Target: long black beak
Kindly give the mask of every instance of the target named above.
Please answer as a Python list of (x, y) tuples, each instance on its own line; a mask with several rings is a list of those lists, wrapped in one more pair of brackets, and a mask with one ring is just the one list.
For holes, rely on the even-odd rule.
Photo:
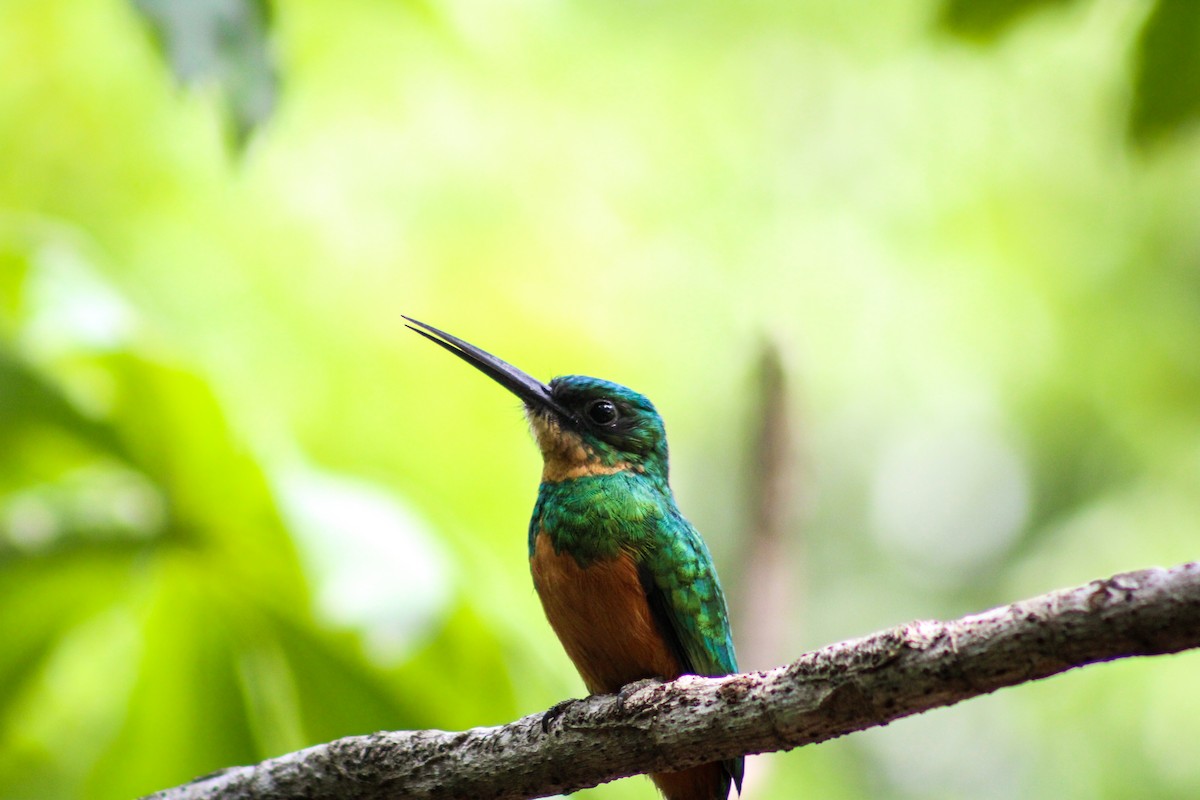
[(506, 388), (522, 400), (528, 407), (553, 411), (563, 422), (573, 422), (575, 415), (553, 399), (550, 387), (504, 361), (469, 343), (432, 326), (402, 315), (409, 324), (409, 328), (467, 362)]

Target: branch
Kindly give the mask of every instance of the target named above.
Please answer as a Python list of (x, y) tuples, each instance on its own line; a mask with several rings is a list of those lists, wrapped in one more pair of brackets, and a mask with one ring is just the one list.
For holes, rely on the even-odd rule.
[(642, 680), (619, 693), (573, 701), (505, 725), (458, 732), (427, 731), (387, 732), (345, 738), (249, 766), (229, 769), (150, 796), (156, 800), (258, 800), (288, 798), (371, 800), (387, 798), (528, 798), (572, 791), (633, 774), (683, 768), (705, 762), (815, 743), (1092, 663), (1126, 657), (1165, 654), (1200, 647), (1200, 561), (1168, 569), (1157, 568), (1122, 574), (949, 622), (920, 621), (817, 650), (784, 667), (714, 679), (686, 676), (668, 684)]

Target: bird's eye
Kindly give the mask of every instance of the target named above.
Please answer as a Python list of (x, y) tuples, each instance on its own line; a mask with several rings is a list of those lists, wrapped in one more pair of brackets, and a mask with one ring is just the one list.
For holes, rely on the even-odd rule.
[(616, 405), (610, 400), (606, 399), (598, 399), (590, 402), (585, 408), (585, 412), (589, 420), (595, 424), (602, 426), (608, 426), (613, 424), (617, 419), (619, 415)]

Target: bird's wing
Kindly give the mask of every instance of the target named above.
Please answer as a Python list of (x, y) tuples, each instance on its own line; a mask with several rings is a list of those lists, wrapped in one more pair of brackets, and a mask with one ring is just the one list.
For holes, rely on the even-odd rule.
[[(726, 675), (738, 671), (725, 600), (708, 549), (696, 530), (677, 512), (668, 517), (668, 524), (661, 531), (656, 547), (644, 557), (639, 567), (642, 584), (652, 613), (671, 645), (685, 673), (712, 676)], [(740, 793), (745, 760), (738, 758), (722, 762), (723, 769)]]
[(642, 581), (649, 605), (663, 630), (671, 637), (685, 672), (707, 676), (717, 676), (737, 672), (737, 665), (724, 597), (708, 549), (694, 528), (681, 516), (674, 514), (667, 519), (656, 546), (641, 562)]

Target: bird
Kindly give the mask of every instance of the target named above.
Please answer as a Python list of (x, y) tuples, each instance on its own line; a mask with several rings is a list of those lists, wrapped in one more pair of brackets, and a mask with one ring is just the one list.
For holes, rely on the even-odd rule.
[[(519, 398), (544, 461), (528, 535), (529, 562), (534, 585), (548, 621), (591, 694), (614, 693), (633, 682), (649, 678), (671, 680), (683, 675), (720, 676), (738, 672), (725, 598), (705, 541), (679, 510), (668, 480), (668, 449), (663, 419), (644, 395), (609, 380), (569, 374), (544, 383), (474, 345), (427, 324), (405, 316), (408, 327), (475, 367)], [(650, 776), (666, 800), (727, 800), (731, 784), (741, 791), (744, 761), (741, 757)]]

